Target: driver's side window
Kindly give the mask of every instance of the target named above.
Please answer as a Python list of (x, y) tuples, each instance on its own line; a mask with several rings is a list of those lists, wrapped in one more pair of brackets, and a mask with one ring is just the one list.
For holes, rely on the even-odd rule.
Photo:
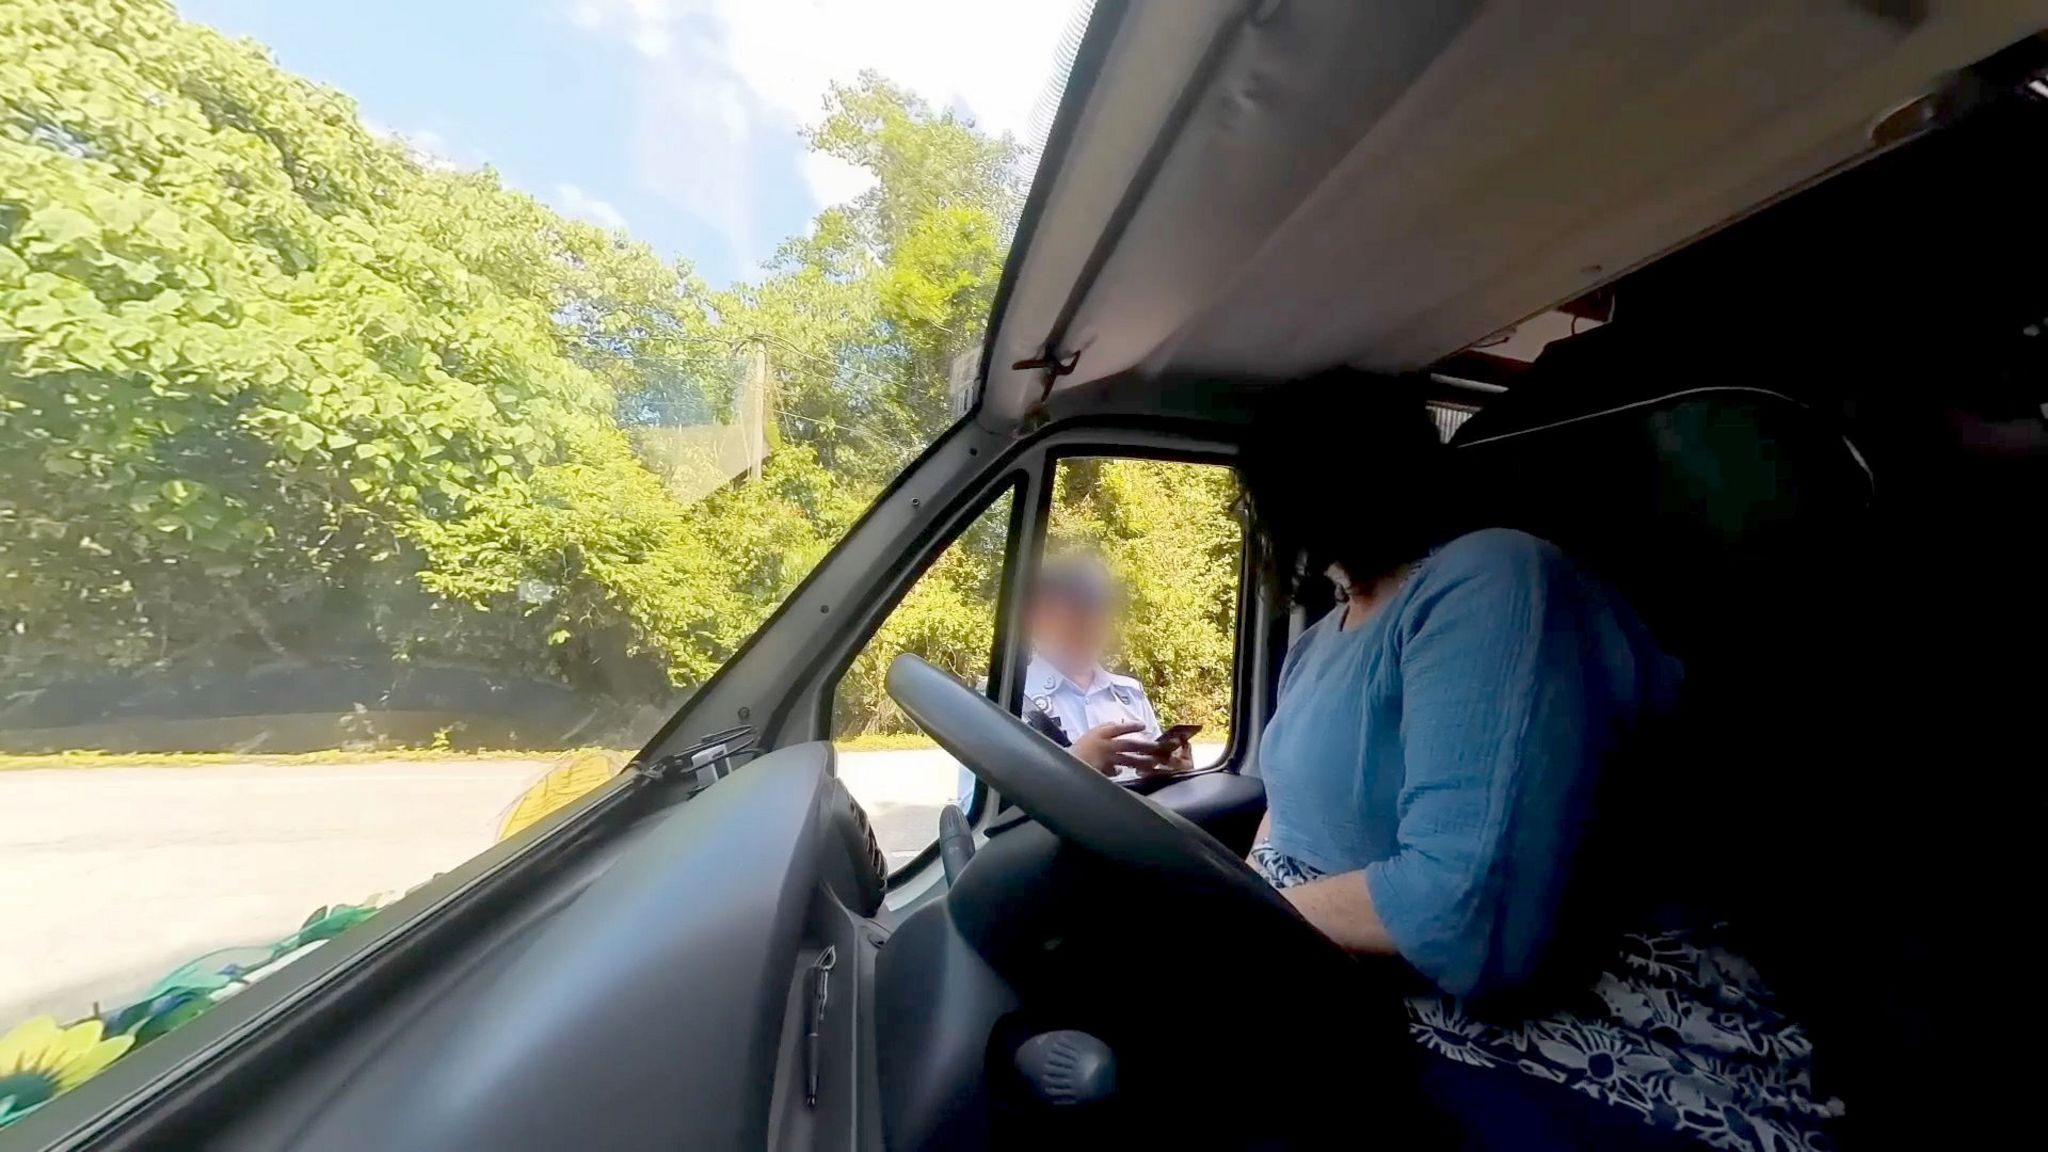
[[(1025, 667), (1017, 710), (1036, 730), (1119, 782), (1211, 767), (1227, 755), (1238, 676), (1235, 657), (1245, 549), (1235, 473), (1219, 464), (1103, 457), (1065, 457), (1057, 460), (1039, 564), (1027, 581), (1010, 650)], [(982, 511), (924, 572), (866, 643), (834, 688), (830, 720), (842, 780), (868, 813), (891, 871), (904, 867), (935, 841), (940, 809), (956, 802), (972, 816), (979, 791), (973, 776), (923, 735), (886, 695), (885, 672), (898, 653), (913, 652), (980, 690), (989, 690), (1005, 559), (1010, 547), (1015, 497), (1007, 492)]]
[(1246, 548), (1235, 471), (1219, 464), (1106, 457), (1068, 457), (1058, 460), (1044, 555), (1022, 606), (1020, 645), (1028, 660), (1019, 712), (1029, 723), (1103, 774), (1124, 781), (1209, 767), (1225, 756), (1237, 685), (1236, 640)]
[(837, 751), (839, 776), (867, 812), (891, 872), (905, 865), (936, 839), (937, 813), (948, 803), (972, 801), (972, 779), (953, 758), (926, 738), (889, 698), (884, 684), (889, 663), (900, 653), (912, 652), (981, 690), (989, 683), (999, 597), (1015, 499), (1008, 491), (983, 510), (918, 578), (838, 681), (833, 694), (830, 732)]

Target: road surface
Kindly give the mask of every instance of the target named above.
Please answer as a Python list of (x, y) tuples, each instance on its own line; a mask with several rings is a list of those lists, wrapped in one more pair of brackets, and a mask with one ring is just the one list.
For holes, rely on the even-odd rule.
[[(411, 887), (474, 856), (495, 841), (498, 824), (522, 792), (552, 765), (546, 760), (454, 760), (306, 766), (264, 765), (0, 771), (0, 1033), (24, 1017), (44, 1012), (71, 1018), (141, 990), (182, 963), (215, 949), (268, 943), (289, 934), (317, 907)], [(952, 761), (936, 752), (881, 752), (844, 755), (842, 773), (868, 808), (893, 862), (910, 858), (935, 836), (937, 814), (954, 789)]]
[[(179, 965), (217, 948), (268, 944), (292, 932), (315, 908), (409, 888), (472, 857), (494, 842), (500, 822), (525, 790), (553, 765), (549, 760), (457, 760), (308, 766), (247, 764), (203, 766), (0, 771), (0, 1033), (26, 1016), (47, 1012), (66, 1019), (130, 998)], [(868, 812), (892, 866), (911, 858), (935, 838), (938, 812), (958, 787), (955, 762), (938, 750), (842, 753), (840, 774)]]

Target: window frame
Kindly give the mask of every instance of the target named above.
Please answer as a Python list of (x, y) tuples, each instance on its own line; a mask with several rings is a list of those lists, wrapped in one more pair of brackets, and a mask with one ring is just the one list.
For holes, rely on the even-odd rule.
[[(916, 582), (981, 514), (1007, 493), (1015, 492), (985, 694), (1012, 715), (1020, 714), (1028, 655), (1022, 640), (1022, 606), (1038, 573), (1050, 532), (1053, 499), (1060, 465), (1068, 460), (1119, 459), (1227, 468), (1242, 483), (1235, 448), (1214, 442), (1195, 444), (1169, 436), (1128, 437), (1091, 429), (1055, 435), (1025, 451), (934, 536), (935, 542), (863, 622), (854, 642), (836, 655), (816, 694), (816, 730), (829, 739), (832, 703), (840, 679)], [(1122, 783), (1141, 794), (1192, 776), (1245, 772), (1271, 694), (1264, 669), (1266, 611), (1257, 580), (1256, 537), (1242, 508), (1237, 517), (1240, 534), (1228, 742), (1216, 763), (1188, 772)], [(886, 885), (893, 891), (916, 878), (937, 859), (937, 830), (919, 854), (891, 871)], [(977, 777), (969, 819), (977, 829), (996, 817), (1007, 805)]]
[[(1237, 511), (1240, 544), (1232, 644), (1231, 696), (1227, 711), (1231, 735), (1215, 764), (1181, 773), (1119, 782), (1134, 791), (1149, 792), (1177, 780), (1223, 772), (1239, 772), (1249, 758), (1244, 734), (1251, 730), (1246, 713), (1258, 693), (1247, 691), (1246, 672), (1255, 656), (1257, 630), (1246, 627), (1260, 611), (1254, 555), (1256, 543), (1242, 505)], [(1031, 557), (1019, 595), (1027, 594), (1031, 583), (1036, 580), (1050, 528), (1052, 502), (1061, 463), (1071, 460), (1131, 460), (1226, 468), (1237, 480), (1242, 494), (1242, 477), (1236, 452), (1110, 441), (1099, 447), (1084, 442), (1072, 445), (1060, 444), (1043, 453), (1040, 463)], [(1013, 645), (1014, 675), (1005, 678), (1011, 690), (997, 700), (1011, 715), (1021, 715), (1025, 669), (1029, 661), (1022, 644)]]
[[(885, 594), (863, 608), (861, 624), (850, 642), (840, 646), (812, 688), (815, 730), (821, 739), (831, 741), (834, 706), (840, 684), (889, 618), (922, 578), (972, 526), (1006, 496), (1011, 497), (984, 690), (993, 700), (1001, 678), (996, 674), (1007, 659), (1004, 647), (1010, 633), (1006, 628), (1019, 560), (1017, 552), (1030, 479), (1021, 468), (998, 473), (987, 486), (974, 492), (946, 521), (913, 565), (901, 572)], [(931, 841), (916, 856), (891, 871), (886, 881), (892, 888), (900, 877), (920, 871), (937, 857), (937, 828)], [(977, 776), (967, 813), (971, 823), (988, 808), (989, 789)]]
[[(965, 453), (967, 477), (956, 488), (938, 479), (948, 504), (918, 526), (915, 540), (864, 570), (838, 572), (844, 540), (700, 693), (711, 697), (756, 641), (813, 602), (832, 617), (799, 679), (785, 682), (774, 692), (779, 701), (762, 720), (739, 714), (741, 722), (757, 723), (763, 747), (830, 740), (832, 702), (840, 679), (917, 581), (972, 522), (1007, 491), (1016, 491), (1005, 557), (987, 695), (1014, 715), (1023, 698), (1026, 657), (1013, 641), (1021, 635), (1023, 598), (1043, 556), (1058, 461), (1075, 457), (1123, 458), (1224, 466), (1238, 472), (1241, 451), (1232, 433), (1210, 422), (1113, 415), (1088, 421), (1058, 421), (1021, 438), (992, 442), (970, 418), (934, 444), (927, 455)], [(1229, 744), (1216, 764), (1195, 773), (1240, 772), (1256, 776), (1255, 753), (1284, 651), (1286, 612), (1273, 613), (1256, 580), (1256, 535), (1246, 531), (1241, 569)], [(933, 840), (886, 879), (892, 899), (914, 899), (934, 875), (938, 858), (935, 826)], [(932, 491), (922, 457), (893, 481), (868, 516), (907, 504), (914, 514)], [(685, 706), (652, 741), (646, 755), (654, 754), (713, 709), (702, 699)], [(978, 831), (1008, 809), (978, 778), (971, 823)], [(813, 586), (851, 576), (859, 594), (834, 601)], [(1186, 774), (1144, 782), (1141, 792), (1184, 778)], [(858, 523), (847, 539), (862, 534)], [(1267, 645), (1277, 635), (1281, 648)]]

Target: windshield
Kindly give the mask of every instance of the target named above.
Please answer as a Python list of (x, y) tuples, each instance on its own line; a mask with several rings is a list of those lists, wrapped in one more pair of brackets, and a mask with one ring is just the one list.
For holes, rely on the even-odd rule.
[(0, 1125), (15, 1119), (283, 962), (605, 779), (738, 648), (909, 459), (966, 410), (992, 294), (1087, 5), (916, 0), (554, 0), (326, 5), (244, 0), (13, 0), (0, 14), (0, 850)]

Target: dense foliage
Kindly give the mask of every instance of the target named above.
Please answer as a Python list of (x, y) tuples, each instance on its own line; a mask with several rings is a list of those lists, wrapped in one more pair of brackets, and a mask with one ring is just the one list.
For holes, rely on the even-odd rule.
[[(873, 171), (878, 184), (785, 243), (760, 280), (720, 294), (626, 235), (565, 219), (488, 171), (452, 171), (366, 130), (349, 98), (282, 72), (262, 48), (181, 20), (165, 0), (11, 0), (0, 19), (0, 691), (119, 671), (364, 658), (483, 667), (564, 685), (631, 712), (664, 705), (711, 673), (838, 538), (884, 481), (950, 420), (945, 393), (953, 357), (978, 344), (1019, 197), (1014, 148), (872, 75), (834, 92), (811, 145)], [(1228, 491), (1182, 470), (1126, 463), (1100, 468), (1061, 515), (1061, 532), (1104, 547), (1141, 608), (1127, 662), (1175, 717), (1215, 721), (1230, 652), (1215, 605), (1229, 603)], [(643, 424), (729, 417), (750, 356), (769, 364), (772, 453), (762, 471), (686, 505), (635, 452)], [(920, 584), (883, 637), (968, 671), (987, 650), (988, 590), (1001, 555), (998, 532), (972, 536)], [(847, 690), (854, 728), (886, 726), (876, 661), (863, 660)]]

